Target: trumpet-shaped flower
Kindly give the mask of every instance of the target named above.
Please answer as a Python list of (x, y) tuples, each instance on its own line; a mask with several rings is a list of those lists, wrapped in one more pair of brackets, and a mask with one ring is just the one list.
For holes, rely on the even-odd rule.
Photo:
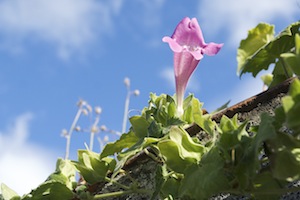
[(178, 24), (172, 36), (170, 37), (167, 36), (163, 37), (162, 41), (168, 43), (171, 49), (174, 53), (174, 67), (176, 87), (177, 107), (177, 112), (178, 116), (182, 115), (184, 111), (183, 106), (184, 95), (188, 81), (191, 75), (202, 58), (204, 54), (211, 56), (217, 54), (223, 45), (223, 44), (210, 43), (206, 44), (203, 37), (200, 27), (196, 18), (189, 19), (191, 18), (186, 17)]

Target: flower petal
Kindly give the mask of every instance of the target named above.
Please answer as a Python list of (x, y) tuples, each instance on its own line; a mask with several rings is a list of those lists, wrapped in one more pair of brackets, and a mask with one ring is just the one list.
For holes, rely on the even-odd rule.
[(176, 87), (177, 104), (177, 108), (178, 116), (181, 116), (183, 113), (183, 103), (185, 90), (189, 79), (192, 74), (196, 68), (199, 62), (203, 58), (203, 54), (206, 54), (210, 56), (217, 54), (223, 45), (224, 44), (220, 44), (212, 43), (206, 44), (203, 37), (201, 29), (196, 18), (191, 18), (185, 17), (177, 26), (172, 36), (173, 37), (163, 37), (162, 41), (168, 43), (171, 49), (174, 53), (174, 67)]
[(193, 18), (191, 19), (187, 17), (185, 17), (177, 26), (172, 36), (173, 39), (176, 39), (177, 43), (182, 46), (184, 45), (191, 46), (204, 47), (205, 45), (204, 39), (200, 27), (196, 18)]
[(202, 53), (210, 56), (216, 55), (219, 51), (223, 45), (223, 44), (210, 43), (206, 45), (207, 46), (202, 49)]
[(203, 55), (200, 50), (196, 50), (198, 51), (188, 51), (193, 55), (194, 59), (199, 60), (201, 60), (203, 57)]
[(183, 47), (178, 44), (175, 39), (174, 39), (170, 37), (166, 36), (162, 38), (162, 41), (168, 43), (169, 45), (169, 46), (173, 52), (181, 52), (183, 49)]

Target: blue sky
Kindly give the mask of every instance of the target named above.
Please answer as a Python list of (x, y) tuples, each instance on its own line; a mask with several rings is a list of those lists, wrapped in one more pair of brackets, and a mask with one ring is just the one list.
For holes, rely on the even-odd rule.
[[(277, 32), (299, 19), (300, 5), (299, 0), (226, 0), (176, 1), (158, 0), (151, 1), (135, 0), (127, 1), (121, 0), (0, 0), (0, 7), (0, 153), (0, 180), (21, 194), (26, 193), (43, 181), (54, 170), (56, 158), (65, 156), (65, 139), (60, 136), (62, 129), (69, 128), (77, 111), (76, 104), (81, 97), (92, 106), (101, 106), (102, 112), (99, 125), (104, 125), (110, 129), (121, 131), (126, 90), (123, 82), (125, 77), (130, 77), (132, 90), (137, 89), (141, 92), (138, 97), (132, 96), (129, 109), (140, 110), (146, 106), (150, 92), (174, 94), (173, 66), (173, 55), (167, 44), (162, 42), (161, 38), (167, 35), (171, 36), (178, 22), (185, 16), (198, 18), (206, 42), (225, 43), (218, 55), (203, 58), (188, 85), (187, 93), (191, 92), (204, 103), (204, 107), (211, 111), (231, 99), (231, 105), (261, 91), (262, 87), (261, 81), (246, 75), (240, 79), (236, 74), (236, 50), (241, 39), (246, 37), (248, 29), (252, 28), (260, 22), (266, 22), (275, 24)], [(76, 149), (84, 147), (84, 143), (89, 141), (88, 133), (74, 133), (71, 144), (71, 158), (76, 160)], [(86, 117), (82, 117), (78, 124), (87, 129), (91, 122)], [(112, 140), (118, 137), (102, 132)], [(95, 142), (95, 150), (100, 149)]]

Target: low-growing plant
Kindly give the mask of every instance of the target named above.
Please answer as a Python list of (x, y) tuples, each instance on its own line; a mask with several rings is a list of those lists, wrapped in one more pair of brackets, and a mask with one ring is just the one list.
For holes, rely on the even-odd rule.
[[(208, 199), (216, 194), (225, 193), (247, 196), (256, 199), (277, 199), (288, 192), (299, 191), (297, 187), (286, 187), (287, 184), (300, 179), (300, 81), (296, 77), (291, 85), (288, 94), (280, 100), (282, 105), (276, 108), (274, 116), (264, 113), (260, 115), (260, 124), (254, 125), (244, 121), (239, 121), (236, 114), (232, 119), (224, 115), (218, 123), (212, 119), (212, 114), (204, 114), (202, 110), (202, 103), (191, 94), (183, 101), (181, 100), (188, 79), (195, 67), (187, 74), (183, 71), (192, 63), (197, 64), (204, 54), (213, 55), (219, 51), (222, 45), (211, 43), (205, 43), (197, 20), (185, 18), (177, 27), (181, 34), (189, 27), (193, 36), (200, 36), (201, 46), (191, 39), (188, 33), (184, 36), (178, 36), (176, 30), (171, 38), (164, 39), (175, 53), (175, 70), (177, 74), (177, 90), (181, 93), (173, 96), (165, 94), (158, 95), (151, 93), (148, 106), (144, 108), (139, 116), (134, 116), (129, 119), (131, 126), (127, 133), (123, 133), (117, 141), (108, 143), (103, 149), (101, 153), (95, 153), (90, 149), (78, 150), (78, 160), (58, 159), (55, 172), (43, 183), (28, 194), (21, 197), (3, 183), (1, 187), (3, 199), (104, 199), (110, 197), (121, 197), (130, 194), (135, 193), (148, 195), (149, 199)], [(274, 27), (268, 24), (260, 24), (249, 32), (248, 37), (242, 41), (238, 50), (238, 74), (251, 73), (255, 77), (258, 73), (274, 64), (272, 75), (265, 82), (270, 88), (293, 76), (299, 76), (300, 70), (300, 39), (299, 35), (300, 21), (290, 25), (277, 36), (274, 36)], [(131, 158), (144, 150), (149, 157), (158, 163), (155, 174), (156, 178), (155, 189), (151, 190), (141, 187), (138, 181), (131, 177), (131, 183), (126, 185), (118, 181), (117, 176), (127, 172), (122, 169)], [(105, 193), (89, 189), (93, 186), (109, 183), (118, 186), (121, 190)], [(190, 136), (185, 127), (192, 124), (196, 124), (203, 130), (195, 136)], [(81, 178), (76, 181), (76, 171)], [(181, 59), (187, 62), (177, 62)]]

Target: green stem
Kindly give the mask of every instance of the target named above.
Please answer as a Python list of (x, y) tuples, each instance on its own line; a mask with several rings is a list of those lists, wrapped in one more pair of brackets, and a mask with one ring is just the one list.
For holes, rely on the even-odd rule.
[(157, 162), (161, 162), (158, 157), (154, 154), (148, 151), (146, 147), (144, 150), (145, 154), (151, 158), (153, 160)]
[(128, 194), (135, 193), (146, 194), (150, 194), (150, 191), (145, 189), (138, 189), (134, 190), (120, 191), (108, 193), (104, 194), (101, 194), (95, 195), (93, 199), (102, 199), (110, 197), (116, 197)]
[(130, 190), (131, 188), (122, 184), (118, 183), (118, 182), (111, 179), (107, 177), (105, 177), (105, 180), (108, 182), (110, 182), (116, 185), (125, 190)]
[(284, 72), (286, 76), (286, 78), (290, 78), (289, 77), (286, 64), (282, 58), (280, 57), (279, 59), (282, 65)]

